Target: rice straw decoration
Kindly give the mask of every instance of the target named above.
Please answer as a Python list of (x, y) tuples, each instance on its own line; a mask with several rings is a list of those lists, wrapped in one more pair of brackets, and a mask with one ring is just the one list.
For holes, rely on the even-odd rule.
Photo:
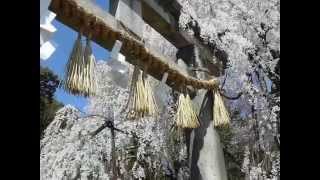
[(196, 128), (200, 126), (200, 124), (197, 115), (194, 111), (193, 107), (192, 102), (189, 95), (185, 95), (182, 93), (180, 93), (178, 100), (178, 107), (176, 117), (176, 124), (178, 127), (187, 128)]
[(145, 89), (146, 95), (147, 111), (148, 115), (153, 116), (157, 114), (158, 106), (157, 108), (156, 100), (155, 100), (153, 91), (146, 73), (144, 73), (143, 78), (144, 85)]
[(132, 77), (130, 92), (129, 99), (129, 110), (128, 117), (132, 119), (141, 118), (147, 116), (151, 116), (156, 115), (157, 111), (157, 107), (152, 88), (147, 78), (147, 74), (140, 71), (138, 67), (135, 66), (134, 69)]
[(230, 123), (230, 117), (228, 112), (226, 108), (222, 98), (220, 94), (218, 89), (217, 88), (211, 92), (213, 92), (214, 99), (213, 108), (213, 119), (214, 127), (228, 127)]
[(139, 68), (135, 66), (134, 69), (132, 77), (130, 93), (129, 98), (129, 112), (128, 114), (129, 118), (135, 119), (136, 118), (143, 117), (146, 111), (147, 107), (146, 97), (145, 93), (146, 94), (142, 78), (142, 74), (139, 69)]
[(95, 59), (94, 55), (92, 54), (92, 50), (89, 37), (86, 41), (86, 46), (83, 50), (81, 39), (81, 33), (79, 33), (77, 38), (75, 42), (67, 63), (63, 87), (68, 92), (75, 95), (80, 95), (86, 97), (95, 95), (96, 89), (97, 89), (97, 85), (96, 81), (94, 77)]

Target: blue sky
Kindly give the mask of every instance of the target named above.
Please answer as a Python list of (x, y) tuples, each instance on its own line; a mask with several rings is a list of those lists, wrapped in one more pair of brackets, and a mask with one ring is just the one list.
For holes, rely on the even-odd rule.
[[(45, 61), (41, 61), (41, 66), (48, 67), (56, 74), (62, 79), (63, 77), (65, 66), (67, 62), (70, 53), (75, 40), (77, 36), (77, 32), (74, 31), (70, 28), (64, 25), (56, 20), (55, 19), (52, 23), (57, 29), (53, 36), (52, 40), (56, 47), (56, 51), (52, 55), (50, 58)], [(82, 110), (87, 103), (86, 99), (82, 97), (70, 95), (61, 89), (57, 89), (55, 96), (57, 100), (65, 104), (70, 104)], [(97, 61), (98, 60), (107, 60), (109, 57), (109, 52), (92, 41), (92, 49)], [(101, 7), (107, 11), (109, 11), (109, 0), (96, 0), (95, 2)]]

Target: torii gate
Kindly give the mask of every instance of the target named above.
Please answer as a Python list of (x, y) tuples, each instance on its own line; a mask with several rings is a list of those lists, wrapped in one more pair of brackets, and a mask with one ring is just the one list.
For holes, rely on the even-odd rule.
[[(123, 44), (120, 52), (126, 57), (126, 61), (143, 69), (145, 63), (149, 63), (148, 74), (161, 81), (164, 72), (168, 74), (166, 84), (174, 89), (177, 89), (176, 82), (183, 80), (186, 84), (198, 89), (192, 101), (200, 108), (198, 110), (201, 126), (187, 133), (191, 174), (191, 179), (204, 180), (227, 180), (224, 158), (219, 136), (212, 124), (212, 97), (208, 97), (210, 93), (206, 94), (206, 90), (213, 84), (206, 80), (211, 77), (204, 73), (196, 73), (197, 78), (185, 73), (189, 71), (175, 63), (177, 58), (181, 59), (188, 64), (195, 61), (199, 68), (204, 69), (212, 75), (217, 76), (221, 73), (221, 58), (214, 63), (205, 65), (195, 57), (194, 48), (196, 47), (201, 54), (205, 54), (206, 57), (215, 57), (215, 51), (202, 44), (199, 39), (179, 30), (177, 24), (180, 13), (181, 6), (176, 0), (110, 0), (111, 14), (103, 10), (99, 7), (89, 0), (52, 0), (49, 9), (55, 13), (58, 20), (76, 31), (80, 31), (86, 36), (90, 35), (92, 40), (101, 46), (110, 50), (118, 39)], [(178, 49), (177, 57), (168, 57), (158, 52), (154, 49), (145, 47), (141, 39), (143, 23), (147, 23)], [(194, 88), (189, 88), (190, 92), (195, 92)]]

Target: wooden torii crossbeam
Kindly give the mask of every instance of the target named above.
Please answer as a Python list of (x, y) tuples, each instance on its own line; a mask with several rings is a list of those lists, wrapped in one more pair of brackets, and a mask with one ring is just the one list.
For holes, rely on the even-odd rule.
[(172, 59), (165, 57), (157, 52), (156, 50), (145, 47), (144, 43), (119, 21), (114, 18), (113, 16), (96, 5), (92, 1), (84, 0), (52, 0), (51, 4), (49, 8), (52, 11), (57, 15), (57, 20), (58, 20), (76, 31), (81, 32), (83, 35), (91, 37), (91, 39), (101, 46), (107, 49), (111, 49), (116, 40), (120, 40), (122, 43), (121, 53), (125, 55), (128, 62), (139, 67), (155, 78), (161, 81), (163, 74), (168, 72), (168, 75), (166, 83), (174, 89), (179, 90), (181, 86), (191, 86), (197, 89), (212, 89), (218, 86), (218, 79), (206, 80), (200, 80), (182, 73)]

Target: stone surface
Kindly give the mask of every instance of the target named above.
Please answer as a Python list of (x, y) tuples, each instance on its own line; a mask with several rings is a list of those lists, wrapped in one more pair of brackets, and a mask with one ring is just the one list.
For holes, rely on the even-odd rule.
[(116, 9), (111, 10), (111, 12), (115, 13), (114, 15), (116, 19), (120, 21), (126, 26), (134, 33), (138, 36), (141, 36), (141, 32), (143, 31), (143, 25), (144, 23), (141, 17), (141, 5), (140, 0), (120, 0), (114, 1), (116, 0), (111, 0), (112, 7)]

